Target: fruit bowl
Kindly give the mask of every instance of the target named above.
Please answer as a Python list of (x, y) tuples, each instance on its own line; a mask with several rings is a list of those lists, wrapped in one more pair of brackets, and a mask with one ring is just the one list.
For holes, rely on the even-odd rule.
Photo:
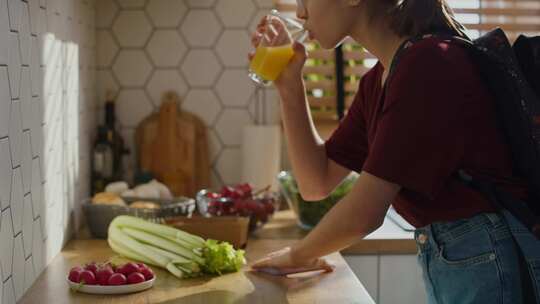
[(155, 277), (149, 280), (140, 283), (114, 286), (92, 285), (86, 285), (74, 282), (72, 282), (67, 276), (66, 279), (70, 288), (79, 292), (87, 293), (92, 294), (124, 294), (137, 292), (142, 291), (148, 289), (152, 287), (155, 281)]
[(266, 223), (272, 216), (279, 206), (278, 194), (273, 192), (269, 191), (269, 187), (254, 192), (252, 188), (249, 184), (246, 183), (233, 186), (225, 186), (218, 192), (208, 189), (204, 189), (198, 192), (196, 196), (197, 209), (202, 216), (207, 217), (232, 216), (241, 216), (250, 218), (249, 225), (249, 232), (252, 232)]
[(352, 187), (358, 178), (358, 174), (353, 172), (345, 178), (339, 186), (325, 199), (317, 201), (305, 201), (302, 197), (298, 189), (297, 183), (291, 171), (281, 171), (277, 177), (281, 193), (282, 193), (285, 198), (289, 206), (294, 212), (296, 214), (298, 226), (305, 230), (310, 230), (315, 227), (325, 214), (350, 191)]
[(109, 262), (101, 263), (92, 262), (82, 266), (76, 266), (70, 269), (69, 273), (66, 279), (69, 286), (73, 291), (95, 294), (123, 294), (141, 291), (152, 287), (155, 281), (155, 275), (151, 268), (143, 263), (135, 263), (131, 262), (118, 266)]

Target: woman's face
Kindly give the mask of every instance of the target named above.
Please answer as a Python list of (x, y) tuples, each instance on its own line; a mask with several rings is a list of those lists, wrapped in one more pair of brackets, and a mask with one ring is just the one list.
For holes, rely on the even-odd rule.
[(301, 19), (305, 20), (305, 28), (310, 32), (310, 38), (318, 41), (321, 46), (326, 49), (330, 49), (335, 47), (344, 39), (349, 36), (361, 17), (360, 12), (361, 10), (358, 4), (363, 0), (297, 0), (297, 17)]

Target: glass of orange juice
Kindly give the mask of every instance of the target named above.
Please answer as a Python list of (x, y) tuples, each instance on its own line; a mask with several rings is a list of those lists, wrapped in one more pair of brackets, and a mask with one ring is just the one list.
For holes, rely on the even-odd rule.
[(302, 43), (307, 37), (307, 33), (303, 28), (302, 24), (293, 19), (282, 16), (277, 10), (272, 10), (270, 15), (277, 17), (286, 25), (291, 34), (290, 39), (279, 39), (272, 43), (268, 37), (267, 33), (275, 30), (270, 22), (266, 27), (266, 31), (263, 36), (256, 49), (255, 54), (250, 64), (248, 76), (254, 81), (260, 85), (267, 86), (277, 79), (292, 58), (294, 54), (292, 45), (293, 39)]

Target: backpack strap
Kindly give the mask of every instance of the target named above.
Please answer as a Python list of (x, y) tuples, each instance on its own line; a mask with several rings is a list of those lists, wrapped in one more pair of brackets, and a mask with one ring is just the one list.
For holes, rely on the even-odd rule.
[[(515, 217), (526, 226), (529, 231), (540, 241), (540, 216), (535, 215), (533, 211), (528, 207), (526, 202), (520, 201), (507, 192), (497, 188), (493, 182), (483, 179), (474, 178), (466, 173), (463, 169), (459, 169), (455, 174), (457, 178), (468, 186), (484, 195), (499, 212), (503, 209), (507, 210)], [(486, 60), (490, 60), (495, 63), (499, 62), (498, 58), (492, 56), (487, 49), (481, 49), (470, 40), (463, 38), (454, 36), (434, 34), (427, 34), (408, 39), (401, 44), (395, 54), (383, 89), (387, 90), (393, 76), (403, 54), (413, 45), (421, 40), (435, 37), (454, 42), (466, 48), (472, 52), (477, 56), (487, 56)]]

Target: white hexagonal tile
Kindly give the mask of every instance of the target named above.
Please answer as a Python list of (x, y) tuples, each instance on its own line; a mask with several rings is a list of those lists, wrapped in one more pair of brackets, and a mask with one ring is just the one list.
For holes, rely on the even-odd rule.
[(20, 167), (13, 170), (12, 181), (11, 203), (10, 206), (12, 215), (13, 223), (13, 228), (14, 234), (18, 234), (22, 230), (23, 208), (24, 195), (23, 191), (21, 171)]
[(32, 201), (32, 197), (30, 193), (24, 197), (23, 204), (23, 221), (22, 232), (24, 256), (26, 258), (31, 255), (32, 251), (33, 237), (33, 222)]
[(10, 33), (9, 40), (9, 62), (8, 71), (10, 83), (11, 99), (19, 98), (20, 83), (21, 63), (18, 33)]
[(10, 103), (11, 98), (9, 89), (9, 85), (8, 72), (7, 67), (3, 66), (0, 66), (0, 137), (4, 137), (8, 135), (9, 129), (9, 120), (11, 101)]
[(14, 246), (13, 253), (13, 271), (12, 276), (14, 284), (15, 294), (17, 301), (21, 298), (24, 293), (24, 270), (25, 260), (22, 241), (22, 234), (19, 234), (14, 241), (13, 248)]
[(121, 85), (126, 86), (143, 86), (150, 75), (152, 68), (151, 64), (142, 50), (122, 50), (117, 57), (112, 69)]
[(152, 113), (153, 109), (152, 105), (150, 101), (147, 97), (143, 90), (137, 89), (131, 89), (127, 90), (122, 90), (119, 95), (116, 102), (116, 111), (119, 121), (123, 127), (135, 127), (148, 115)]
[(23, 183), (23, 190), (25, 194), (30, 192), (31, 185), (32, 165), (32, 154), (30, 138), (30, 131), (24, 131), (22, 137), (21, 164)]
[(220, 155), (216, 165), (216, 168), (224, 183), (229, 185), (239, 183), (241, 182), (241, 152), (239, 148), (225, 148)]
[(238, 106), (247, 106), (250, 99), (254, 92), (255, 86), (251, 80), (247, 76), (246, 70), (242, 69), (229, 69), (222, 74), (216, 85), (216, 90), (221, 100), (225, 105)]
[(226, 145), (240, 145), (242, 142), (242, 135), (244, 126), (251, 124), (252, 120), (249, 114), (246, 110), (242, 109), (225, 109), (221, 115), (216, 122), (215, 129), (222, 141)]
[(174, 91), (181, 97), (185, 95), (188, 89), (188, 87), (186, 83), (180, 74), (178, 70), (156, 70), (148, 83), (147, 90), (154, 104), (157, 108), (161, 103), (162, 97), (165, 92), (170, 91)]
[(157, 27), (172, 27), (176, 28), (180, 23), (182, 19), (185, 15), (187, 11), (187, 8), (183, 0), (151, 0), (148, 4), (146, 9), (153, 23)]
[(3, 296), (2, 298), (3, 302), (1, 303), (10, 304), (15, 304), (16, 300), (12, 278), (9, 278), (3, 285)]
[(255, 4), (260, 8), (273, 8), (275, 7), (274, 0), (254, 0)]
[(217, 156), (218, 156), (222, 148), (222, 144), (215, 131), (214, 128), (210, 128), (208, 132), (208, 136), (209, 140), (208, 139), (209, 145), (209, 154), (210, 162), (213, 163), (217, 160)]
[(41, 227), (42, 227), (40, 217), (34, 221), (33, 226), (33, 250), (32, 254), (35, 272), (39, 274), (45, 268), (44, 261), (43, 242), (42, 231)]
[(32, 179), (31, 183), (32, 203), (33, 218), (37, 218), (42, 214), (43, 202), (43, 186), (41, 180), (41, 169), (39, 157), (35, 159), (33, 159), (32, 166)]
[(4, 209), (10, 204), (12, 171), (11, 164), (11, 158), (8, 138), (3, 138), (5, 139), (0, 140), (0, 207), (2, 211)]
[(9, 131), (10, 144), (12, 160), (13, 167), (20, 165), (21, 159), (22, 132), (21, 113), (21, 106), (19, 100), (12, 100), (11, 105)]
[(32, 153), (32, 157), (36, 157), (42, 155), (43, 151), (43, 128), (42, 124), (43, 116), (42, 106), (40, 97), (32, 97), (32, 108), (33, 118), (31, 126), (31, 137)]
[(207, 47), (212, 46), (218, 37), (222, 29), (220, 24), (212, 10), (190, 10), (180, 28), (189, 45), (193, 47)]
[(187, 0), (187, 3), (190, 8), (209, 8), (213, 6), (216, 0)]
[(221, 105), (218, 98), (215, 95), (212, 90), (206, 89), (194, 89), (188, 92), (186, 97), (182, 103), (182, 109), (193, 113), (202, 118), (207, 126), (211, 126), (214, 122), (217, 116), (221, 110)]
[(32, 259), (32, 255), (25, 260), (24, 273), (24, 288), (25, 292), (31, 287), (35, 280), (35, 276), (33, 264)]
[(215, 81), (221, 70), (221, 66), (218, 60), (212, 51), (208, 50), (192, 50), (187, 55), (183, 63), (181, 68), (187, 82), (192, 86), (211, 86)]
[(37, 1), (28, 1), (29, 7), (30, 17), (31, 31), (32, 35), (38, 35), (40, 32), (39, 25), (40, 27), (40, 13), (41, 9), (39, 6), (39, 2)]
[(8, 208), (1, 213), (0, 234), (2, 241), (0, 245), (0, 262), (2, 267), (3, 277), (6, 278), (12, 273), (13, 249), (13, 237), (12, 222), (11, 218), (10, 209)]
[(22, 13), (22, 1), (18, 0), (7, 0), (8, 2), (9, 22), (10, 28), (13, 32), (14, 31), (18, 32), (20, 27), (20, 21)]
[(96, 0), (96, 14), (95, 12), (96, 20), (96, 28), (107, 28), (111, 27), (115, 17), (118, 12), (118, 6), (116, 1), (106, 0)]
[(0, 41), (4, 42), (0, 44), (0, 64), (8, 64), (9, 52), (9, 44), (5, 42), (7, 42), (9, 38), (9, 20), (7, 4), (7, 0), (0, 0)]
[(152, 31), (152, 26), (143, 11), (137, 11), (121, 11), (113, 25), (113, 31), (121, 47), (140, 47), (144, 46)]
[(218, 189), (222, 188), (223, 184), (220, 177), (219, 176), (216, 172), (217, 169), (213, 168), (212, 169), (210, 175), (211, 189)]
[(118, 0), (120, 7), (125, 8), (142, 8), (145, 6), (146, 2), (146, 0)]
[(28, 4), (22, 1), (22, 12), (20, 21), (19, 38), (20, 47), (21, 53), (21, 63), (24, 65), (30, 65), (31, 47), (31, 41), (30, 24), (29, 15)]
[(217, 14), (223, 23), (227, 27), (246, 27), (251, 19), (256, 9), (256, 8), (251, 0), (236, 0), (233, 6), (229, 1), (217, 1), (215, 8)]
[(187, 50), (185, 43), (176, 30), (156, 30), (152, 36), (146, 48), (147, 51), (154, 65), (158, 67), (177, 67)]
[(37, 37), (32, 36), (32, 54), (30, 67), (31, 71), (31, 88), (32, 96), (42, 95), (43, 89), (43, 82), (41, 78), (40, 54), (40, 46), (39, 48), (40, 43)]
[(97, 30), (96, 33), (97, 46), (96, 51), (96, 60), (97, 66), (102, 68), (109, 67), (112, 65), (114, 58), (118, 52), (119, 48), (111, 33), (107, 30)]
[(22, 122), (22, 126), (23, 130), (30, 129), (33, 117), (32, 116), (32, 108), (31, 85), (31, 81), (30, 68), (24, 65), (21, 69), (21, 79), (20, 96), (21, 108)]
[(247, 55), (251, 49), (250, 39), (248, 33), (244, 30), (225, 30), (219, 39), (215, 47), (217, 55), (220, 57), (223, 63), (227, 67), (247, 67), (248, 63)]
[(102, 106), (105, 99), (108, 91), (112, 92), (115, 97), (118, 94), (120, 87), (111, 70), (97, 70), (96, 73), (97, 82), (96, 86), (97, 90), (97, 95), (98, 103)]

